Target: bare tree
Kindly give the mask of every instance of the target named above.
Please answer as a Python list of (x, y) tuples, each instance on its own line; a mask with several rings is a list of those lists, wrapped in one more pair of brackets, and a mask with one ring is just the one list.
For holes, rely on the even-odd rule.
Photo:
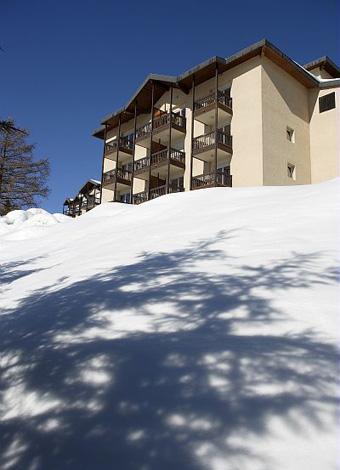
[(27, 143), (27, 138), (29, 134), (26, 130), (18, 129), (12, 119), (5, 121), (0, 121), (0, 215), (4, 215), (11, 210), (18, 209), (25, 209), (36, 205), (39, 198), (47, 196), (49, 191), (46, 183), (49, 175), (49, 163), (48, 159), (43, 159), (34, 161), (33, 156), (35, 145)]

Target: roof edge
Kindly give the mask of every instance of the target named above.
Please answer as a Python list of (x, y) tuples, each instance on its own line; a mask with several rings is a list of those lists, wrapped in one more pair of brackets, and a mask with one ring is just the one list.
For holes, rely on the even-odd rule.
[(323, 67), (329, 74), (333, 76), (333, 78), (340, 78), (340, 67), (333, 61), (327, 56), (323, 56), (308, 63), (302, 66), (307, 70), (311, 70), (314, 68), (319, 67)]

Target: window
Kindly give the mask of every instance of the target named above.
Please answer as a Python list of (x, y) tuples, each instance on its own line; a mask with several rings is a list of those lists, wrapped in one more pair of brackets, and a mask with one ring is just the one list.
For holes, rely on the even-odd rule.
[(333, 92), (319, 98), (319, 112), (321, 113), (335, 108), (336, 107), (335, 98), (335, 92)]
[(295, 165), (288, 163), (287, 166), (287, 171), (288, 177), (294, 180), (295, 182), (296, 178), (296, 169)]
[(289, 127), (287, 127), (286, 131), (286, 135), (288, 140), (293, 143), (295, 142), (295, 133), (293, 129)]
[(119, 201), (125, 203), (130, 203), (130, 193), (124, 193), (126, 194), (121, 194), (119, 197)]

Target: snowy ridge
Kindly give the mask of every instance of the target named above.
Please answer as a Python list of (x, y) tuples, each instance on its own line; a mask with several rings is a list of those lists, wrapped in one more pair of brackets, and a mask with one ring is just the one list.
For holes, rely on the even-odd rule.
[(104, 204), (78, 219), (45, 227), (33, 227), (25, 239), (17, 240), (0, 235), (1, 290), (0, 311), (0, 369), (3, 373), (0, 391), (0, 469), (78, 469), (171, 470), (337, 470), (339, 328), (338, 247), (339, 179), (318, 185), (287, 187), (237, 188), (215, 188), (165, 196), (138, 206)]

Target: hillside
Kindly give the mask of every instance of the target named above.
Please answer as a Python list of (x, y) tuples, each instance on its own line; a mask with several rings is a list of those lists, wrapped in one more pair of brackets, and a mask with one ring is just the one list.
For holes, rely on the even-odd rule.
[(217, 188), (165, 196), (136, 207), (115, 203), (103, 205), (76, 220), (35, 211), (34, 217), (18, 214), (10, 215), (17, 225), (0, 220), (1, 291), (0, 296), (0, 468), (29, 470), (89, 469), (146, 470), (335, 470), (337, 462), (339, 331), (338, 246), (339, 180), (311, 186), (247, 188)]

